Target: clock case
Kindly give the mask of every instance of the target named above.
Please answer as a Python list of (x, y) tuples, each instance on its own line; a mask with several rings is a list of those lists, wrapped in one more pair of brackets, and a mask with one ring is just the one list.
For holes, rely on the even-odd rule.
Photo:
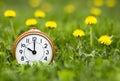
[(39, 30), (35, 28), (34, 28), (30, 29), (30, 30), (23, 33), (16, 39), (13, 45), (12, 51), (12, 55), (14, 59), (16, 59), (16, 55), (15, 57), (16, 53), (15, 55), (16, 47), (17, 45), (22, 38), (26, 36), (31, 34), (32, 35), (36, 34), (35, 35), (37, 34), (42, 36), (46, 38), (49, 42), (51, 45), (53, 54), (52, 52), (52, 58), (50, 64), (52, 62), (55, 57), (56, 53), (56, 51), (55, 46), (53, 42), (49, 36), (43, 32), (42, 32)]

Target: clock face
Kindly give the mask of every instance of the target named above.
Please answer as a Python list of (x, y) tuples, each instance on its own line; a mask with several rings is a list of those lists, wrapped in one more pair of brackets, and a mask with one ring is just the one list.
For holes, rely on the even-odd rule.
[(41, 62), (49, 64), (53, 58), (54, 54), (53, 56), (53, 47), (51, 42), (48, 38), (43, 35), (37, 34), (28, 34), (26, 35), (19, 39), (19, 40), (16, 45), (15, 52), (14, 50), (15, 54), (15, 57), (18, 63), (21, 64), (33, 64), (35, 62)]

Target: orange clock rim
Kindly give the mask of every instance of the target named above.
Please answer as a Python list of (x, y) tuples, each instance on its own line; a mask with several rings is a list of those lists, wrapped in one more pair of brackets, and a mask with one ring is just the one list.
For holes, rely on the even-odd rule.
[(34, 31), (29, 31), (25, 32), (18, 37), (15, 41), (13, 45), (12, 51), (12, 55), (15, 60), (16, 58), (15, 54), (16, 55), (15, 53), (16, 47), (20, 40), (24, 37), (28, 35), (40, 35), (46, 38), (49, 42), (51, 44), (53, 53), (52, 52), (53, 55), (51, 60), (50, 63), (53, 61), (56, 55), (56, 51), (55, 46), (53, 42), (49, 36), (43, 32), (39, 31), (36, 31), (32, 30)]

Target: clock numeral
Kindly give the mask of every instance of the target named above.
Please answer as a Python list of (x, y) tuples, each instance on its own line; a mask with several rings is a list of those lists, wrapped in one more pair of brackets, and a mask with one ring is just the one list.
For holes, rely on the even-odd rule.
[(43, 59), (47, 61), (47, 57), (46, 57)]
[(46, 50), (46, 55), (50, 54), (49, 53), (49, 50)]
[(36, 41), (37, 39), (37, 37), (32, 37), (32, 41)]
[(25, 44), (21, 44), (21, 48), (27, 46)]
[(23, 50), (19, 50), (19, 51), (22, 55), (23, 51)]
[(46, 42), (44, 45), (44, 48), (47, 48), (48, 44)]
[(27, 64), (29, 64), (29, 61), (26, 61)]
[(27, 37), (26, 42), (26, 43), (30, 43), (29, 39)]
[(21, 59), (21, 61), (24, 61), (24, 56), (22, 56)]

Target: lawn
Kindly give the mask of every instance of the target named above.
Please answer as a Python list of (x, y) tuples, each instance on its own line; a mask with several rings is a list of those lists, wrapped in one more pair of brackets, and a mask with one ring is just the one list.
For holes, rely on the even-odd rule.
[[(0, 81), (120, 81), (120, 18), (119, 14), (120, 10), (119, 0), (96, 0), (97, 2), (102, 4), (94, 4), (93, 2), (94, 0), (40, 0), (40, 2), (35, 4), (31, 3), (30, 5), (29, 0), (0, 0)], [(56, 49), (56, 55), (54, 61), (48, 65), (47, 65), (43, 63), (37, 64), (37, 63), (32, 66), (28, 65), (21, 65), (17, 63), (15, 59), (13, 59), (12, 54), (12, 49), (15, 39), (13, 35), (9, 21), (9, 18), (8, 18), (4, 16), (4, 11), (11, 9), (15, 11), (16, 15), (12, 20), (15, 32), (16, 37), (17, 37), (24, 32), (27, 31), (33, 27), (28, 27), (25, 23), (27, 19), (31, 18), (35, 18), (36, 19), (38, 23), (36, 27), (43, 32), (49, 35), (49, 36), (54, 42)], [(106, 35), (110, 36), (111, 40), (112, 41), (110, 45), (101, 44), (101, 42), (98, 42), (99, 37), (104, 36), (102, 35)], [(85, 19), (90, 15), (94, 15), (97, 20), (96, 24), (89, 25), (85, 23)], [(34, 17), (34, 12), (39, 9), (43, 10), (46, 14), (46, 18), (38, 18)], [(45, 23), (50, 20), (55, 21), (57, 25), (56, 29), (52, 29), (46, 28)], [(73, 33), (75, 29), (80, 29), (84, 31), (85, 35), (84, 36), (74, 37)], [(101, 14), (97, 15), (90, 13), (91, 8), (93, 8), (93, 7), (97, 8), (101, 10)], [(90, 41), (91, 41), (90, 36), (90, 27), (92, 27), (93, 32), (92, 30), (93, 35), (92, 36), (93, 43), (91, 46)], [(105, 3), (108, 1), (113, 1), (112, 3), (108, 4)], [(73, 6), (68, 9), (64, 9), (70, 5), (71, 5)], [(116, 4), (111, 4), (115, 1), (116, 1)], [(31, 0), (32, 1), (39, 1), (39, 0)], [(102, 2), (98, 1), (103, 1), (103, 4)]]

